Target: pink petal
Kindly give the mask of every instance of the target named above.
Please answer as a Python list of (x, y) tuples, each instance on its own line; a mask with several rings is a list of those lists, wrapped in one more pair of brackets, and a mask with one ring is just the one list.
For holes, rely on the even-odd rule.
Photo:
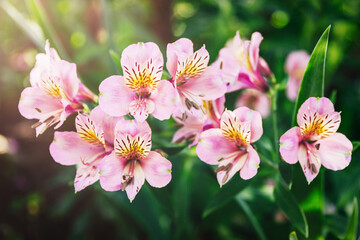
[(119, 120), (123, 120), (123, 117), (114, 117), (107, 114), (99, 107), (101, 106), (97, 106), (92, 110), (90, 114), (90, 118), (101, 126), (104, 132), (104, 136), (107, 143), (113, 144), (114, 140), (114, 135), (115, 127), (117, 123)]
[(139, 97), (132, 101), (129, 105), (129, 110), (131, 114), (136, 120), (140, 122), (144, 122), (147, 119), (148, 115), (154, 111), (155, 106), (154, 102), (150, 99), (145, 98), (141, 98)]
[(249, 179), (255, 176), (259, 167), (260, 161), (259, 155), (258, 154), (252, 146), (250, 145), (247, 151), (248, 151), (248, 155), (245, 163), (241, 169), (240, 172), (240, 177), (245, 180)]
[(219, 164), (219, 160), (226, 158), (231, 154), (238, 150), (234, 144), (226, 139), (222, 134), (221, 129), (210, 129), (203, 132), (200, 136), (200, 140), (197, 146), (196, 151), (199, 158), (203, 161), (209, 164), (214, 165)]
[(41, 119), (45, 120), (47, 118), (54, 112), (63, 110), (63, 106), (61, 102), (57, 99), (56, 99), (42, 91), (40, 88), (34, 87), (28, 87), (22, 91), (18, 107), (20, 112), (23, 117), (30, 119)]
[(111, 154), (103, 158), (103, 159), (99, 165), (100, 175), (100, 184), (103, 189), (107, 191), (116, 191), (121, 189), (123, 177), (122, 177), (124, 169), (125, 160), (123, 159), (117, 158), (115, 153), (114, 150)]
[(170, 181), (171, 179), (171, 171), (172, 165), (170, 161), (163, 157), (158, 153), (154, 151), (151, 151), (147, 157), (145, 159), (141, 160), (141, 166), (144, 172), (146, 180), (151, 186), (159, 188), (166, 186)]
[(244, 166), (246, 160), (248, 155), (247, 153), (243, 153), (239, 151), (238, 150), (237, 154), (233, 154), (231, 157), (220, 161), (219, 163), (219, 167), (226, 166), (229, 164), (232, 164), (232, 166), (230, 170), (228, 171), (219, 171), (217, 174), (217, 179), (221, 187), (229, 181), (235, 174), (237, 172)]
[(81, 164), (78, 168), (76, 174), (75, 180), (74, 182), (75, 192), (78, 192), (82, 190), (88, 186), (94, 183), (98, 180), (99, 180), (99, 169), (94, 165), (85, 165)]
[(300, 141), (302, 140), (301, 136), (300, 129), (299, 127), (293, 127), (281, 136), (280, 141), (280, 153), (283, 159), (288, 163), (293, 164), (297, 162), (298, 160), (298, 154)]
[(167, 46), (167, 61), (166, 65), (167, 69), (171, 76), (175, 76), (177, 69), (179, 55), (181, 59), (185, 58), (181, 56), (187, 56), (192, 54), (193, 52), (193, 44), (190, 39), (182, 38), (173, 43), (169, 43)]
[(100, 93), (99, 98), (99, 104), (102, 110), (108, 114), (112, 116), (116, 116), (120, 117), (129, 113), (129, 106), (130, 102), (136, 98), (136, 94), (126, 87), (122, 76), (113, 75), (106, 79), (100, 84), (99, 89)]
[(214, 66), (209, 66), (199, 77), (191, 79), (183, 85), (178, 87), (181, 91), (185, 91), (190, 92), (195, 95), (200, 97), (205, 100), (214, 100), (221, 97), (226, 93), (227, 89), (226, 84), (222, 80), (219, 72)]
[(151, 134), (151, 129), (147, 122), (138, 122), (134, 120), (121, 120), (116, 124), (115, 131), (117, 133), (126, 134), (130, 134), (131, 136), (142, 135), (146, 135)]
[(61, 81), (61, 85), (65, 93), (68, 98), (73, 99), (76, 95), (78, 92), (80, 84), (80, 81), (77, 75), (76, 70), (76, 66), (74, 63), (70, 63), (66, 61), (62, 60), (60, 60), (57, 64), (58, 70), (59, 68), (59, 73)]
[(306, 120), (303, 119), (304, 114), (310, 115), (308, 114), (317, 112), (318, 114), (323, 115), (329, 114), (334, 112), (334, 107), (332, 103), (328, 98), (323, 97), (321, 98), (311, 97), (305, 101), (301, 106), (298, 112), (297, 117), (297, 121), (299, 126), (303, 125), (303, 124)]
[(242, 107), (235, 109), (233, 112), (236, 116), (239, 121), (244, 122), (250, 122), (251, 140), (251, 142), (254, 142), (258, 140), (262, 136), (263, 132), (262, 123), (262, 119), (260, 113), (256, 111), (250, 109), (246, 107)]
[(249, 50), (249, 60), (253, 70), (257, 69), (259, 56), (259, 48), (260, 44), (263, 39), (262, 35), (258, 32), (254, 32), (251, 37), (251, 40)]
[(253, 110), (258, 111), (261, 115), (263, 117), (267, 117), (270, 113), (271, 104), (270, 99), (267, 95), (257, 90), (253, 89), (245, 89), (239, 96), (236, 102), (236, 107), (246, 106)]
[(298, 51), (294, 51), (289, 54), (286, 59), (285, 66), (285, 70), (290, 76), (294, 76), (294, 74), (296, 71), (300, 71), (304, 73), (308, 63), (310, 56), (306, 51), (302, 50)]
[(289, 79), (289, 81), (286, 88), (286, 94), (289, 99), (294, 101), (297, 98), (301, 83), (301, 81), (299, 81), (293, 77), (290, 76)]
[(299, 162), (301, 166), (308, 183), (309, 184), (311, 183), (314, 178), (318, 175), (321, 166), (320, 159), (317, 159), (313, 152), (309, 151), (312, 149), (308, 149), (304, 144), (300, 144), (299, 148), (298, 155)]
[(335, 133), (335, 134), (327, 138), (318, 141), (312, 144), (318, 149), (318, 156), (320, 159), (323, 166), (334, 171), (341, 170), (348, 166), (351, 160), (351, 154), (353, 147), (351, 142), (343, 134), (339, 133)]
[(175, 111), (177, 102), (178, 100), (176, 91), (172, 84), (168, 81), (164, 80), (161, 80), (159, 84), (158, 88), (151, 94), (150, 99), (154, 102), (155, 108), (152, 114), (154, 117), (162, 121), (163, 120), (169, 119), (173, 112)]
[(53, 141), (50, 145), (50, 153), (54, 160), (59, 163), (63, 165), (71, 165), (79, 163), (82, 161), (86, 162), (90, 162), (94, 160), (98, 156), (104, 152), (103, 147), (99, 147), (94, 145), (89, 144), (81, 139), (76, 132), (55, 132)]
[[(135, 197), (140, 190), (145, 181), (145, 175), (143, 170), (140, 164), (136, 164), (134, 168), (134, 177), (131, 184), (127, 186), (125, 190), (130, 201), (131, 203)], [(124, 170), (125, 172), (127, 171), (125, 170)]]

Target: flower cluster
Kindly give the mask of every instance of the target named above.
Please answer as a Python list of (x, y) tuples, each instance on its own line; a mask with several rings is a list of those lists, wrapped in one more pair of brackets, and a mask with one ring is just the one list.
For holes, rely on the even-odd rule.
[[(61, 125), (71, 113), (78, 113), (75, 122), (76, 132), (55, 132), (53, 141), (50, 145), (50, 152), (54, 160), (63, 165), (77, 165), (77, 170), (74, 183), (76, 193), (99, 180), (101, 187), (107, 191), (125, 190), (131, 202), (140, 190), (146, 179), (151, 186), (159, 188), (166, 186), (171, 180), (172, 163), (157, 151), (152, 151), (151, 129), (147, 121), (149, 114), (162, 121), (172, 117), (180, 128), (173, 135), (173, 143), (187, 142), (190, 147), (197, 145), (196, 152), (200, 160), (211, 165), (218, 165), (215, 170), (220, 186), (225, 185), (238, 171), (242, 179), (250, 179), (256, 175), (260, 164), (260, 158), (253, 144), (260, 139), (263, 133), (262, 117), (269, 115), (270, 101), (268, 94), (270, 88), (269, 81), (273, 75), (264, 59), (259, 56), (259, 47), (263, 37), (257, 32), (252, 34), (251, 40), (241, 40), (239, 33), (220, 51), (218, 59), (209, 66), (209, 54), (204, 45), (194, 52), (192, 40), (183, 38), (167, 45), (166, 58), (166, 68), (170, 79), (163, 79), (164, 58), (158, 46), (152, 42), (132, 44), (123, 50), (121, 57), (121, 65), (124, 75), (114, 75), (107, 78), (99, 85), (99, 97), (87, 89), (77, 76), (76, 65), (60, 59), (56, 51), (46, 43), (45, 52), (37, 55), (36, 64), (30, 75), (31, 86), (22, 92), (19, 104), (19, 112), (26, 118), (39, 120), (33, 126), (37, 136), (56, 123), (55, 130)], [(309, 183), (318, 174), (321, 164), (332, 170), (341, 170), (349, 164), (352, 147), (351, 143), (343, 134), (335, 133), (340, 123), (340, 114), (334, 111), (332, 103), (327, 98), (310, 98), (300, 108), (297, 119), (300, 127), (295, 127), (286, 132), (280, 139), (280, 152), (285, 161), (292, 164), (299, 161)], [(304, 56), (301, 63), (294, 63), (291, 56), (286, 68), (290, 75), (289, 88), (290, 100), (297, 93), (306, 64)], [(237, 102), (237, 108), (233, 111), (225, 109), (225, 94), (244, 88)], [(90, 111), (86, 105), (98, 105)]]

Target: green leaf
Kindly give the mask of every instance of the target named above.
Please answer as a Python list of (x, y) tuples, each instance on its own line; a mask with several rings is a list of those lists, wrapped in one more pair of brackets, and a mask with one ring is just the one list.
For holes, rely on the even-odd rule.
[(353, 146), (353, 153), (360, 145), (360, 141), (354, 141), (352, 142)]
[(333, 214), (331, 215), (325, 215), (324, 218), (324, 225), (328, 231), (332, 233), (335, 237), (339, 239), (343, 239), (345, 235), (346, 229), (346, 225), (344, 224), (338, 224), (346, 222), (346, 218), (343, 216), (337, 214)]
[(348, 225), (345, 236), (344, 240), (351, 240), (356, 239), (357, 234), (358, 216), (358, 203), (357, 198), (354, 198), (353, 205), (353, 211), (349, 222)]
[(297, 201), (291, 192), (287, 189), (284, 186), (281, 182), (278, 182), (275, 187), (274, 190), (274, 197), (276, 202), (280, 208), (292, 224), (295, 227), (306, 237), (308, 237), (308, 232), (309, 234), (307, 221), (304, 214)]
[(209, 203), (206, 207), (203, 213), (203, 218), (204, 218), (214, 211), (225, 205), (225, 204), (229, 202), (240, 192), (249, 185), (252, 181), (252, 179), (244, 181), (244, 180), (234, 177), (229, 181), (229, 182), (224, 185)]
[(297, 235), (295, 231), (294, 231), (292, 232), (291, 232), (289, 236), (289, 240), (298, 240)]
[(328, 43), (328, 40), (331, 24), (324, 32), (320, 38), (312, 53), (303, 78), (296, 103), (294, 111), (293, 120), (293, 125), (297, 124), (296, 123), (296, 115), (301, 105), (310, 97), (322, 97), (324, 94), (324, 87), (325, 69), (326, 55)]
[(258, 235), (261, 240), (266, 240), (266, 237), (264, 233), (260, 224), (247, 203), (242, 198), (240, 194), (235, 197), (236, 201), (240, 206), (249, 219), (251, 223)]
[(117, 72), (121, 75), (122, 75), (121, 70), (122, 70), (120, 60), (120, 55), (116, 52), (114, 50), (110, 49), (109, 52), (110, 55), (117, 69)]

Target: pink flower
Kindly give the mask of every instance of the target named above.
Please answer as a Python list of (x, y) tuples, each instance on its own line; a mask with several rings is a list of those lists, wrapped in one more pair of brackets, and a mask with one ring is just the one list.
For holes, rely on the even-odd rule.
[(319, 98), (311, 97), (303, 103), (298, 112), (297, 117), (297, 122), (300, 127), (293, 127), (280, 137), (280, 154), (287, 163), (294, 164), (299, 161), (309, 184), (316, 177), (320, 170), (321, 164), (328, 169), (337, 170), (341, 170), (348, 166), (351, 160), (352, 144), (343, 134), (336, 132), (340, 124), (341, 120), (340, 113), (334, 111), (334, 107), (331, 101), (325, 97)]
[(285, 67), (285, 72), (289, 74), (289, 81), (286, 89), (286, 93), (289, 99), (292, 100), (296, 100), (301, 83), (310, 57), (305, 51), (292, 51), (288, 56), (286, 60)]
[(233, 111), (226, 110), (221, 117), (220, 128), (215, 128), (204, 131), (200, 136), (200, 141), (196, 150), (200, 160), (212, 165), (219, 165), (215, 171), (217, 174), (217, 178), (220, 185), (221, 186), (227, 182), (236, 172), (240, 171), (240, 177), (246, 180), (251, 178), (256, 175), (260, 160), (257, 153), (251, 144), (259, 139), (263, 133), (261, 117), (259, 113), (246, 107), (240, 107)]
[(253, 110), (258, 111), (261, 115), (262, 117), (266, 117), (270, 114), (271, 102), (269, 97), (264, 93), (254, 89), (245, 89), (239, 96), (237, 99), (236, 103), (236, 107), (246, 106)]
[(133, 44), (129, 46), (123, 51), (121, 59), (121, 64), (124, 72), (124, 76), (112, 76), (104, 80), (99, 86), (100, 94), (99, 103), (101, 108), (107, 113), (113, 116), (122, 116), (131, 113), (137, 121), (144, 122), (150, 113), (156, 118), (160, 120), (169, 119), (176, 107), (176, 91), (170, 82), (165, 80), (161, 80), (163, 64), (163, 58), (158, 46), (153, 42)]
[(151, 151), (151, 130), (148, 124), (145, 122), (140, 123), (133, 120), (129, 121), (123, 120), (117, 123), (115, 130), (114, 150), (111, 154), (104, 158), (104, 160), (100, 165), (100, 183), (103, 189), (110, 191), (115, 191), (121, 189), (126, 190), (128, 198), (132, 201), (146, 180), (151, 186), (160, 188), (165, 186), (171, 181), (171, 169), (172, 165), (170, 161), (161, 156), (158, 152)]
[(238, 31), (234, 38), (230, 41), (227, 44), (219, 53), (219, 57), (215, 64), (221, 71), (223, 80), (228, 83), (228, 92), (236, 91), (236, 90), (244, 88), (253, 88), (265, 92), (269, 91), (266, 79), (270, 77), (272, 74), (267, 64), (263, 58), (259, 57), (259, 46), (263, 38), (260, 33), (256, 32), (252, 34), (251, 40), (242, 40)]
[(99, 171), (98, 166), (104, 157), (110, 154), (113, 150), (114, 129), (116, 124), (121, 118), (116, 117), (112, 117), (106, 114), (98, 107), (96, 107), (91, 112), (90, 116), (83, 114), (79, 114), (76, 119), (76, 126), (77, 132), (55, 132), (54, 139), (50, 146), (50, 153), (55, 161), (63, 165), (77, 165), (77, 171), (74, 183), (76, 193), (81, 190), (97, 181), (99, 178)]
[(31, 127), (36, 128), (36, 136), (40, 135), (49, 127), (57, 123), (55, 129), (61, 126), (68, 116), (73, 113), (83, 109), (83, 104), (79, 101), (95, 101), (96, 96), (82, 84), (77, 76), (76, 69), (76, 65), (60, 59), (55, 49), (50, 48), (48, 40), (45, 46), (45, 54), (41, 53), (36, 56), (36, 64), (30, 74), (30, 80), (31, 86), (23, 90), (18, 106), (20, 113), (26, 118), (40, 120)]
[(167, 68), (172, 77), (170, 81), (173, 83), (177, 91), (177, 95), (180, 100), (179, 109), (183, 114), (186, 111), (195, 111), (202, 107), (202, 100), (214, 100), (224, 95), (226, 91), (226, 87), (221, 78), (219, 72), (216, 67), (208, 66), (209, 55), (204, 46), (197, 51), (193, 53), (193, 43), (188, 39), (182, 38), (173, 43), (167, 45)]
[(188, 146), (191, 147), (197, 144), (199, 140), (200, 134), (204, 131), (211, 128), (220, 128), (220, 119), (222, 114), (224, 110), (225, 96), (224, 96), (212, 101), (203, 101), (202, 108), (204, 111), (199, 110), (191, 112), (182, 113), (179, 111), (173, 114), (173, 117), (177, 123), (176, 125), (182, 127), (176, 131), (173, 137), (173, 142), (178, 143), (189, 141), (193, 142)]

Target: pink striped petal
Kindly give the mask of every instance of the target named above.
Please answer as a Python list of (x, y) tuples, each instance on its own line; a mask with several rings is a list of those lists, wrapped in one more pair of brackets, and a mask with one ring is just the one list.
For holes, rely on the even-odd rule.
[(225, 167), (230, 165), (232, 167), (227, 171), (219, 171), (217, 174), (217, 179), (221, 187), (229, 181), (235, 174), (237, 172), (243, 167), (246, 161), (248, 154), (239, 152), (240, 153), (236, 154), (229, 158), (220, 161), (218, 169), (221, 167)]
[(162, 121), (163, 120), (169, 119), (172, 114), (175, 110), (178, 102), (177, 94), (176, 90), (170, 82), (165, 80), (161, 80), (158, 87), (151, 95), (150, 98), (154, 103), (155, 107), (153, 112), (152, 113), (153, 116), (158, 119)]
[(262, 136), (263, 132), (262, 123), (262, 119), (260, 113), (256, 111), (250, 109), (246, 107), (239, 107), (232, 112), (236, 115), (237, 119), (244, 123), (246, 122), (250, 122), (251, 140), (251, 142), (254, 142), (258, 140)]
[(153, 112), (155, 108), (155, 104), (154, 103), (151, 99), (143, 98), (136, 98), (136, 99), (131, 102), (130, 101), (129, 108), (130, 113), (137, 121), (141, 122), (144, 122), (147, 118), (149, 114)]
[(220, 129), (210, 129), (203, 132), (200, 136), (200, 140), (197, 146), (196, 151), (199, 158), (203, 161), (209, 164), (214, 165), (219, 164), (219, 160), (226, 158), (231, 154), (238, 150), (234, 144), (226, 139), (223, 135)]
[(300, 144), (299, 148), (298, 155), (299, 162), (301, 166), (308, 183), (309, 185), (318, 174), (320, 170), (321, 164), (320, 159), (318, 159), (316, 155), (311, 151), (312, 149), (307, 148), (304, 144)]
[(54, 160), (59, 163), (63, 165), (72, 165), (77, 164), (81, 162), (90, 162), (94, 160), (98, 156), (104, 152), (103, 147), (99, 147), (94, 145), (91, 145), (86, 142), (82, 140), (76, 132), (55, 132), (53, 141), (50, 145), (50, 153)]
[(280, 153), (283, 159), (288, 163), (293, 164), (297, 162), (298, 160), (298, 154), (300, 141), (302, 140), (301, 136), (300, 129), (299, 127), (293, 127), (281, 136), (280, 141)]
[(320, 98), (311, 97), (305, 101), (301, 106), (298, 112), (297, 117), (297, 122), (299, 126), (302, 126), (306, 121), (308, 121), (303, 118), (304, 114), (308, 114), (306, 115), (312, 114), (316, 112), (321, 115), (324, 115), (332, 113), (335, 111), (334, 108), (333, 104), (329, 99), (324, 97)]
[(77, 170), (75, 179), (74, 181), (75, 193), (80, 191), (87, 187), (88, 186), (94, 183), (98, 180), (99, 180), (99, 169), (94, 165), (86, 165), (80, 164), (82, 165), (79, 165)]
[[(138, 163), (137, 163), (134, 168), (134, 174), (133, 178), (132, 183), (127, 186), (125, 190), (130, 201), (131, 203), (135, 197), (140, 190), (145, 181), (145, 174), (140, 164)], [(126, 166), (124, 172), (126, 172)]]
[(115, 75), (106, 79), (100, 84), (99, 89), (100, 93), (99, 98), (99, 104), (102, 110), (111, 116), (115, 116), (119, 117), (125, 115), (129, 113), (129, 104), (136, 98), (136, 94), (126, 87), (124, 81), (123, 77)]
[(163, 157), (158, 153), (154, 151), (151, 151), (147, 157), (145, 159), (141, 160), (141, 166), (144, 172), (146, 180), (151, 186), (159, 188), (166, 186), (170, 181), (171, 179), (171, 171), (172, 165), (170, 161)]
[(129, 134), (132, 136), (141, 135), (147, 135), (151, 134), (151, 129), (147, 122), (138, 122), (134, 120), (120, 120), (116, 125), (115, 129), (115, 133), (119, 133), (124, 135)]
[(178, 61), (187, 58), (184, 56), (190, 56), (193, 52), (193, 44), (190, 39), (182, 38), (173, 43), (169, 43), (167, 46), (167, 61), (166, 65), (167, 69), (171, 76), (175, 77), (178, 66)]

